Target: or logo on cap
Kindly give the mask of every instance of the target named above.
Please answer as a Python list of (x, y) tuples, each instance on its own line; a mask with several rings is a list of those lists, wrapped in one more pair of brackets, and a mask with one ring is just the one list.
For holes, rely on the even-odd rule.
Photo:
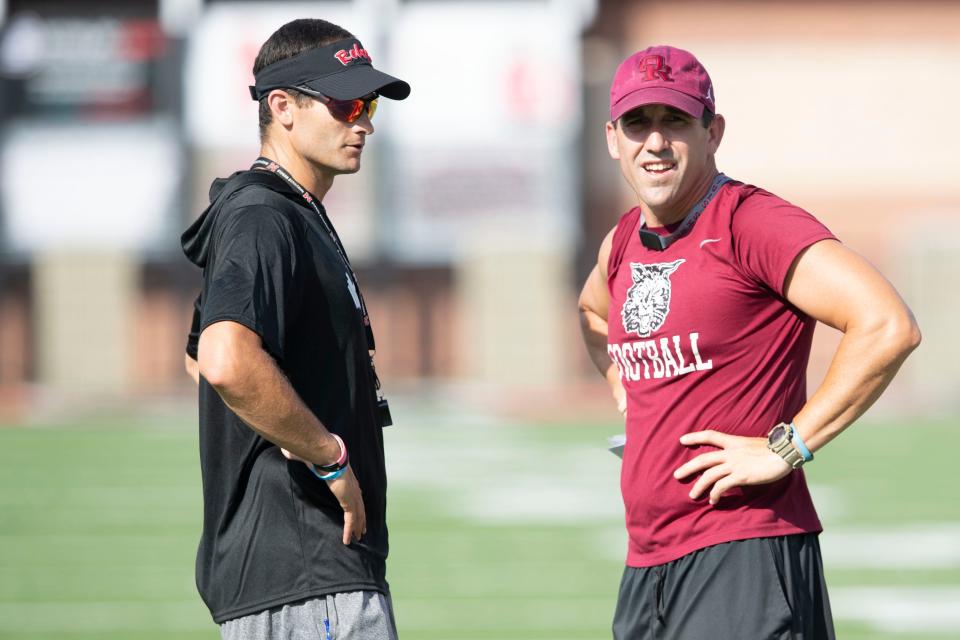
[(650, 104), (662, 104), (676, 108), (696, 118), (701, 118), (704, 109), (715, 112), (715, 102), (711, 81), (704, 67), (691, 53), (674, 47), (661, 45), (651, 47), (635, 53), (622, 62), (615, 73), (610, 95), (611, 121), (615, 120), (634, 108)]
[(341, 49), (334, 54), (337, 60), (345, 66), (355, 60), (363, 58), (372, 63), (371, 57), (366, 49), (360, 47), (356, 41), (351, 49)]
[(643, 58), (639, 66), (644, 71), (645, 75), (643, 82), (659, 80), (665, 82), (674, 82), (673, 78), (669, 77), (672, 73), (672, 68), (666, 64), (664, 57), (659, 55), (650, 55)]

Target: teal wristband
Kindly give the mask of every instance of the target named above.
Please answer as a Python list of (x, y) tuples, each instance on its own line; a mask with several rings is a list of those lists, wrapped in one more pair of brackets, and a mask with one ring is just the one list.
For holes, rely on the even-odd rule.
[(792, 442), (803, 458), (804, 462), (812, 461), (814, 457), (812, 453), (803, 441), (798, 432), (794, 423), (791, 421), (792, 435)]
[(329, 481), (334, 480), (342, 476), (345, 472), (347, 468), (346, 466), (342, 467), (335, 471), (328, 473), (322, 474), (318, 473), (315, 464), (310, 466), (312, 472), (321, 480)]

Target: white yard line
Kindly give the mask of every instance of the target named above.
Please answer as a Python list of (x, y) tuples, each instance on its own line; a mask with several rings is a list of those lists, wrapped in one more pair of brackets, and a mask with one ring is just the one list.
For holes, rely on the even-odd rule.
[(956, 638), (960, 622), (960, 587), (896, 587), (872, 586), (868, 587), (839, 587), (830, 589), (830, 599), (835, 619), (866, 622), (877, 630), (886, 632), (943, 633)]
[(158, 631), (180, 632), (212, 629), (213, 625), (199, 599), (186, 601), (118, 602), (114, 601), (70, 602), (0, 602), (0, 633), (66, 633), (114, 631), (142, 631), (145, 627)]
[[(623, 510), (619, 490), (619, 464), (615, 457), (603, 448), (605, 435), (598, 433), (597, 447), (537, 442), (535, 447), (522, 427), (505, 427), (483, 425), (475, 427), (440, 428), (432, 431), (429, 442), (424, 442), (424, 429), (409, 430), (406, 437), (385, 433), (389, 479), (393, 487), (415, 488), (439, 492), (445, 497), (446, 507), (455, 514), (473, 521), (489, 523), (538, 523), (623, 522)], [(430, 464), (423, 464), (422, 455), (423, 450), (430, 450)]]
[[(883, 527), (827, 527), (820, 537), (825, 566), (837, 568), (904, 569), (951, 569), (960, 568), (960, 522), (917, 524)], [(960, 597), (956, 601), (960, 613)]]

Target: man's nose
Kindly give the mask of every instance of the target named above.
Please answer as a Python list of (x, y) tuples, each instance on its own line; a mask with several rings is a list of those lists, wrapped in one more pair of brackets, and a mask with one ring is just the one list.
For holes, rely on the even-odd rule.
[(372, 135), (375, 130), (371, 120), (365, 110), (358, 119), (353, 123), (353, 127), (358, 128), (363, 131), (367, 135)]
[(652, 128), (644, 141), (644, 149), (648, 151), (655, 152), (663, 151), (667, 146), (667, 140), (661, 131), (657, 128)]

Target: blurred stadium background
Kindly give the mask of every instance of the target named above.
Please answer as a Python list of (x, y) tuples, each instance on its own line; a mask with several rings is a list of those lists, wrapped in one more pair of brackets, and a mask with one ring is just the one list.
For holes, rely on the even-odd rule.
[[(0, 0), (0, 638), (215, 638), (217, 634), (191, 584), (200, 504), (193, 393), (182, 369), (183, 343), (200, 274), (179, 254), (178, 234), (203, 207), (211, 179), (248, 165), (257, 151), (256, 107), (245, 91), (257, 48), (280, 24), (297, 17), (324, 17), (358, 34), (380, 67), (411, 82), (414, 92), (407, 102), (381, 104), (362, 173), (338, 179), (326, 202), (361, 276), (379, 339), (378, 366), (398, 409), (386, 437), (391, 481), (392, 581), (404, 639), (607, 638), (625, 546), (615, 460), (603, 441), (622, 427), (579, 342), (575, 299), (602, 237), (632, 201), (602, 140), (610, 78), (621, 57), (650, 44), (669, 43), (693, 50), (710, 70), (728, 126), (718, 165), (728, 175), (764, 186), (813, 212), (892, 279), (917, 315), (926, 339), (881, 401), (860, 424), (822, 452), (808, 473), (827, 529), (823, 539), (840, 638), (960, 638), (960, 502), (954, 457), (960, 443), (960, 343), (952, 336), (960, 271), (960, 131), (954, 123), (960, 89), (960, 5), (951, 2), (518, 0), (514, 1), (378, 0), (295, 2), (189, 0)], [(817, 334), (809, 383), (819, 383), (839, 335), (822, 327)]]

